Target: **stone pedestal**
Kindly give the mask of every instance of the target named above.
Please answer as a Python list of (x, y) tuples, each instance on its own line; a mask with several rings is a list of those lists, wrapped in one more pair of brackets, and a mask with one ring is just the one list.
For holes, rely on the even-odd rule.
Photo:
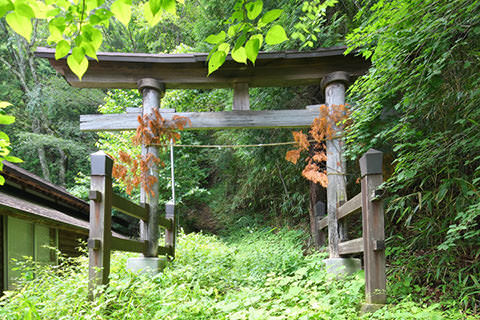
[(385, 306), (385, 304), (377, 304), (367, 303), (363, 303), (360, 312), (362, 315), (370, 313), (374, 313)]
[(137, 258), (129, 258), (127, 261), (127, 269), (135, 273), (146, 273), (155, 274), (161, 272), (165, 268), (166, 264), (166, 257), (155, 258), (157, 257), (139, 257)]
[(327, 271), (332, 274), (339, 275), (350, 275), (355, 273), (361, 270), (361, 260), (356, 258), (329, 258), (322, 261), (326, 264)]

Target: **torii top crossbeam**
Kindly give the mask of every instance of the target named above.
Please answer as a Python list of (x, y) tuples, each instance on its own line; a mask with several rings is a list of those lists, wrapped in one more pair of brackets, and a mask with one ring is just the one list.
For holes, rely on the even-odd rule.
[(223, 66), (208, 77), (207, 59), (208, 53), (179, 54), (110, 53), (97, 53), (98, 62), (90, 58), (88, 70), (81, 81), (71, 72), (67, 65), (66, 58), (55, 60), (55, 49), (39, 48), (35, 51), (35, 56), (49, 59), (51, 65), (74, 87), (93, 88), (137, 88), (137, 81), (146, 78), (153, 78), (163, 83), (167, 89), (194, 89), (233, 88), (236, 83), (247, 83), (249, 87), (261, 87), (294, 86), (318, 84), (327, 74), (337, 71), (344, 71), (353, 79), (367, 72), (370, 64), (363, 58), (354, 54), (343, 55), (347, 47), (341, 46), (319, 49), (307, 52), (288, 51), (282, 52), (263, 52), (259, 53), (255, 66), (236, 63), (229, 56)]

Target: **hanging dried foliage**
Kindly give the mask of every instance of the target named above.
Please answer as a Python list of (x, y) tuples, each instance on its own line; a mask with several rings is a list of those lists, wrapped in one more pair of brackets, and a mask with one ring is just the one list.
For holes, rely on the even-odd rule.
[[(292, 132), (293, 137), (297, 145), (297, 149), (289, 150), (286, 154), (286, 160), (296, 164), (301, 156), (302, 151), (306, 151), (310, 153), (305, 160), (307, 163), (302, 173), (305, 178), (313, 182), (318, 183), (324, 187), (328, 186), (328, 179), (326, 169), (326, 163), (327, 159), (325, 141), (331, 139), (335, 138), (336, 132), (336, 127), (346, 127), (349, 114), (348, 108), (344, 105), (332, 105), (330, 108), (323, 104), (320, 108), (319, 116), (315, 118), (309, 131), (308, 135), (300, 131), (296, 131)], [(314, 142), (309, 141), (310, 136)]]
[[(126, 152), (120, 151), (117, 157), (113, 157), (115, 160), (112, 173), (115, 178), (120, 180), (127, 186), (126, 190), (127, 194), (131, 194), (132, 190), (140, 186), (145, 191), (147, 195), (153, 196), (154, 193), (153, 186), (159, 179), (152, 174), (152, 167), (155, 165), (165, 166), (165, 163), (156, 155), (148, 151), (147, 147), (147, 152), (143, 154), (130, 155)], [(179, 131), (183, 130), (186, 125), (191, 123), (189, 118), (175, 115), (171, 120), (163, 118), (158, 108), (155, 108), (152, 114), (138, 117), (139, 126), (137, 128), (136, 133), (132, 140), (133, 145), (137, 146), (141, 145), (148, 146), (156, 145), (159, 151), (167, 151), (168, 145), (171, 141), (175, 142), (180, 139)]]

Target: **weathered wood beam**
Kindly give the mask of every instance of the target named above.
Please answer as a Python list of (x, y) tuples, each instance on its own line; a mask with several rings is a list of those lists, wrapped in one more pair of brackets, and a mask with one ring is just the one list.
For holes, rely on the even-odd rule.
[(145, 208), (126, 199), (122, 197), (115, 194), (112, 194), (112, 207), (128, 215), (133, 217), (144, 221), (148, 221), (148, 210)]
[(342, 255), (352, 254), (356, 253), (360, 253), (364, 251), (364, 239), (362, 238), (358, 238), (356, 239), (347, 241), (339, 243), (339, 254)]
[[(166, 119), (172, 119), (173, 116), (181, 116), (186, 117), (191, 120), (191, 125), (187, 125), (185, 130), (195, 130), (239, 128), (303, 128), (310, 127), (315, 117), (318, 117), (318, 111), (308, 110), (267, 110), (263, 111), (236, 111), (214, 112), (191, 112), (169, 113), (162, 113), (162, 117)], [(112, 131), (135, 130), (138, 126), (138, 117), (139, 113), (129, 113), (125, 114), (87, 115), (80, 115), (80, 131)]]
[(360, 193), (356, 195), (356, 196), (349, 200), (337, 209), (337, 219), (339, 220), (349, 215), (360, 211), (362, 207), (362, 199), (361, 201), (362, 194)]
[(167, 89), (192, 89), (233, 88), (234, 83), (248, 83), (250, 87), (294, 86), (307, 85), (316, 85), (326, 75), (337, 70), (347, 71), (351, 77), (357, 77), (367, 72), (370, 63), (355, 53), (344, 55), (346, 47), (323, 48), (308, 52), (260, 52), (254, 65), (249, 63), (248, 65), (236, 63), (229, 54), (224, 65), (213, 74), (208, 75), (207, 53), (179, 54), (154, 54), (97, 52), (98, 61), (89, 59), (89, 67), (81, 81), (72, 73), (67, 64), (66, 57), (56, 61), (54, 49), (46, 48), (38, 48), (34, 55), (43, 58), (47, 58), (52, 66), (74, 87), (105, 88), (137, 88), (137, 81), (146, 78), (153, 78), (165, 84)]
[(116, 237), (112, 237), (111, 240), (111, 250), (120, 251), (132, 252), (143, 253), (145, 252), (147, 246), (146, 241), (141, 241), (129, 239), (124, 239)]
[(239, 110), (249, 110), (250, 108), (249, 95), (249, 87), (248, 83), (235, 83), (234, 85), (233, 106), (232, 108), (234, 111)]

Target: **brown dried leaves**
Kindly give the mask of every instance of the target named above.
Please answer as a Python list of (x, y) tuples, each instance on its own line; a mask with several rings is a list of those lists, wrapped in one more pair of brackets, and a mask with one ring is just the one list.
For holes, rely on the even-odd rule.
[(306, 159), (307, 164), (302, 172), (302, 176), (309, 180), (320, 184), (325, 188), (328, 184), (328, 179), (326, 170), (324, 170), (327, 157), (325, 150), (324, 140), (336, 139), (337, 127), (344, 127), (348, 125), (349, 109), (344, 105), (332, 105), (330, 108), (323, 104), (320, 108), (319, 116), (315, 118), (309, 131), (309, 135), (316, 143), (312, 147), (307, 135), (300, 131), (291, 132), (297, 145), (297, 149), (287, 151), (285, 159), (295, 164), (298, 162), (302, 151), (306, 151), (313, 150), (313, 154), (309, 155)]
[[(113, 169), (113, 176), (125, 183), (127, 194), (131, 194), (132, 190), (140, 185), (145, 191), (147, 195), (153, 196), (154, 192), (153, 187), (159, 179), (151, 174), (151, 168), (155, 165), (165, 166), (165, 163), (159, 158), (151, 153), (133, 155), (120, 151), (117, 157), (113, 157), (115, 161)], [(153, 114), (138, 117), (139, 126), (137, 128), (136, 133), (132, 140), (133, 145), (137, 146), (142, 145), (148, 146), (155, 145), (162, 151), (167, 151), (168, 145), (172, 140), (174, 142), (180, 139), (180, 135), (178, 131), (183, 130), (187, 124), (191, 125), (190, 120), (186, 117), (174, 115), (171, 120), (163, 118), (158, 108), (154, 108)]]

